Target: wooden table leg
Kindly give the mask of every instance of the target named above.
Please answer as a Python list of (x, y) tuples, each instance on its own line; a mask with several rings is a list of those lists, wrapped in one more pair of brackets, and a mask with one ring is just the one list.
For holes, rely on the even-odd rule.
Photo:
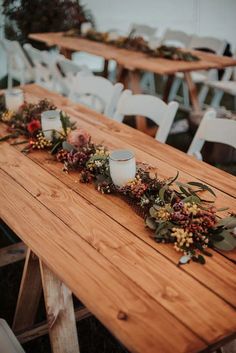
[(42, 286), (39, 265), (39, 260), (28, 248), (27, 253), (21, 283), (19, 292), (15, 314), (13, 324), (13, 330), (16, 331), (25, 330), (32, 326), (34, 323), (42, 290)]
[(104, 59), (104, 66), (102, 76), (106, 78), (108, 77), (109, 60)]
[(66, 57), (66, 58), (71, 60), (72, 56), (72, 52), (74, 51), (71, 50), (66, 48), (60, 47), (60, 53)]
[[(140, 71), (136, 70), (135, 70), (129, 72), (130, 82), (130, 88), (134, 94), (140, 94), (141, 92), (140, 81), (141, 83), (141, 76)], [(145, 118), (145, 117), (140, 116), (136, 116), (136, 128), (141, 131), (143, 132), (147, 132), (147, 122)]]
[(188, 87), (189, 93), (190, 98), (193, 110), (196, 112), (200, 112), (201, 110), (200, 104), (198, 99), (198, 95), (196, 86), (193, 81), (190, 72), (185, 72), (184, 75), (184, 77)]
[(164, 90), (163, 97), (163, 101), (167, 103), (168, 103), (168, 100), (170, 92), (174, 79), (175, 76), (173, 75), (169, 75), (167, 79), (167, 80)]
[(72, 295), (69, 289), (49, 270), (47, 266), (40, 261), (40, 266), (43, 288), (46, 308), (48, 320), (49, 332), (50, 339), (53, 353), (79, 353), (79, 347), (73, 303), (72, 299)]

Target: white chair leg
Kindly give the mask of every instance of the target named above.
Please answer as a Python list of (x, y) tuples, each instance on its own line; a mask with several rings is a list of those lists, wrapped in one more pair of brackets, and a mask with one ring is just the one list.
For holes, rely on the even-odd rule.
[(215, 89), (217, 90), (213, 91), (215, 92), (210, 105), (214, 108), (218, 108), (222, 99), (222, 98), (224, 94), (224, 92), (220, 90)]
[(175, 77), (174, 81), (173, 83), (169, 94), (168, 101), (172, 101), (175, 100), (176, 97), (181, 84), (182, 80), (181, 78)]
[(203, 85), (200, 91), (198, 96), (200, 105), (202, 107), (205, 102), (209, 89), (209, 87), (205, 85)]

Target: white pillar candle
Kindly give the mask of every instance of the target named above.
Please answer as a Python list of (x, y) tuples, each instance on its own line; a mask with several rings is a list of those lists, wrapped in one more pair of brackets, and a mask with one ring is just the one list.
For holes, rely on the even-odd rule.
[(17, 111), (24, 102), (24, 95), (22, 90), (20, 89), (10, 89), (12, 90), (7, 90), (5, 93), (5, 104), (7, 109), (13, 111)]
[(110, 173), (112, 180), (115, 185), (120, 187), (123, 186), (129, 181), (135, 178), (136, 172), (136, 163), (134, 153), (130, 151), (126, 150), (118, 150), (112, 152), (109, 157), (109, 161)]
[(50, 111), (46, 111), (41, 114), (41, 122), (42, 130), (44, 135), (48, 140), (52, 140), (52, 137), (53, 131), (60, 131), (61, 133), (62, 127), (62, 126), (60, 118), (60, 112), (56, 110), (48, 110)]
[(85, 22), (81, 24), (81, 33), (82, 35), (86, 35), (88, 31), (92, 29), (92, 26), (90, 22)]

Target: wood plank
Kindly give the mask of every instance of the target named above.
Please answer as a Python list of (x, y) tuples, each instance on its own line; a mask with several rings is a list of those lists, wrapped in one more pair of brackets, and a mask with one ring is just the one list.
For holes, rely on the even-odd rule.
[(101, 56), (108, 60), (114, 59), (119, 64), (130, 70), (135, 70), (135, 69), (152, 72), (163, 75), (175, 74), (177, 72), (182, 72), (215, 68), (222, 68), (228, 66), (232, 66), (236, 65), (236, 60), (234, 59), (207, 53), (192, 51), (200, 57), (200, 61), (191, 62), (181, 61), (177, 61), (159, 58), (153, 58), (145, 54), (140, 52), (117, 48), (114, 46), (85, 39), (73, 37), (67, 37), (63, 36), (63, 33), (36, 33), (28, 35), (30, 38), (43, 42), (50, 46), (55, 45), (68, 49), (71, 51), (84, 51), (96, 55)]
[(79, 353), (79, 345), (77, 333), (72, 294), (65, 284), (58, 279), (46, 265), (40, 260), (40, 266), (46, 310), (48, 321), (48, 329), (53, 353)]
[[(126, 227), (150, 245), (166, 256), (172, 261), (176, 263), (178, 260), (179, 255), (170, 246), (155, 243), (149, 236), (143, 226), (143, 220), (138, 217), (135, 213), (131, 212), (129, 206), (125, 204), (119, 198), (110, 196), (106, 198), (106, 203), (104, 198), (105, 196), (98, 193), (90, 192), (87, 185), (81, 184), (78, 185), (78, 178), (77, 174), (63, 174), (61, 170), (61, 165), (50, 160), (45, 160), (45, 153), (34, 153), (28, 156), (38, 163), (60, 179), (67, 185), (78, 192), (84, 197), (89, 199), (89, 201), (120, 223), (126, 225)], [(231, 271), (232, 265), (228, 263), (223, 257), (216, 258), (216, 253), (213, 259), (207, 259), (207, 265), (200, 269), (197, 264), (192, 264), (183, 268), (202, 283), (205, 284), (226, 300), (234, 305), (235, 292), (234, 281), (231, 276)], [(10, 165), (7, 165), (6, 170), (10, 170), (11, 169)], [(35, 190), (35, 196), (40, 191)], [(2, 166), (4, 166), (4, 160), (2, 160)], [(128, 214), (129, 219), (127, 220), (126, 214)], [(16, 163), (15, 166), (20, 165)]]
[(26, 255), (26, 253), (27, 247), (22, 242), (18, 242), (20, 243), (13, 244), (0, 249), (0, 267), (1, 267), (20, 261), (24, 259)]
[(37, 102), (41, 98), (47, 97), (53, 101), (58, 107), (66, 111), (72, 116), (78, 119), (78, 125), (81, 120), (84, 120), (102, 130), (112, 134), (122, 140), (127, 141), (132, 145), (147, 152), (149, 154), (175, 167), (180, 170), (182, 170), (208, 184), (236, 198), (236, 180), (235, 176), (229, 174), (206, 163), (198, 161), (193, 157), (191, 157), (180, 151), (166, 144), (162, 144), (146, 135), (124, 124), (118, 123), (84, 106), (70, 102), (68, 99), (57, 94), (44, 89), (36, 85), (28, 85), (23, 87), (26, 93), (26, 99), (33, 102)]
[[(48, 334), (48, 325), (47, 321), (42, 323), (34, 326), (30, 329), (23, 332), (14, 332), (17, 337), (18, 341), (22, 344), (26, 343), (30, 341), (45, 335)], [(75, 310), (75, 317), (76, 321), (80, 321), (89, 317), (91, 317), (91, 313), (89, 312), (87, 308), (82, 308)]]
[[(156, 353), (157, 348), (166, 353), (186, 353), (196, 352), (206, 348), (204, 342), (166, 310), (145, 291), (131, 280), (80, 237), (78, 233), (73, 231), (4, 172), (0, 171), (1, 182), (0, 187), (0, 200), (6, 206), (0, 210), (2, 218), (27, 244), (33, 250), (58, 278), (65, 282), (72, 291), (101, 322), (132, 352), (142, 352), (147, 350), (152, 353)], [(172, 341), (168, 340), (171, 332)]]
[(12, 325), (14, 331), (22, 330), (26, 330), (34, 324), (37, 311), (42, 291), (42, 286), (40, 274), (38, 258), (28, 248), (23, 272), (17, 303), (14, 317), (13, 326)]
[[(190, 277), (183, 274), (182, 270), (176, 267), (136, 238), (118, 225), (114, 224), (111, 220), (82, 198), (70, 191), (60, 182), (35, 165), (23, 156), (5, 144), (8, 151), (0, 149), (10, 162), (8, 166), (4, 169), (28, 191), (38, 198), (41, 202), (75, 231), (80, 230), (80, 236), (128, 276), (137, 283), (170, 312), (177, 317), (210, 344), (217, 341), (215, 334), (222, 338), (222, 315), (227, 316), (229, 330), (232, 324), (229, 320), (231, 316), (230, 311), (227, 315), (228, 307), (224, 305), (222, 301), (217, 304), (218, 298)], [(124, 223), (132, 222), (131, 215), (132, 209), (125, 213), (126, 217)], [(92, 192), (95, 198), (97, 192), (85, 184), (87, 194)], [(29, 169), (34, 171), (28, 179), (23, 177)], [(236, 276), (236, 268), (231, 266), (232, 270), (231, 276)], [(106, 227), (99, 225), (101, 218)], [(96, 233), (91, 233), (90, 229), (96, 229)], [(22, 168), (16, 167), (16, 160)], [(147, 233), (142, 224), (143, 234)], [(217, 314), (217, 310), (222, 310), (222, 314)], [(153, 285), (155, 281), (158, 277), (158, 284)], [(5, 162), (1, 160), (1, 165), (5, 166)], [(207, 320), (205, 316), (206, 310), (208, 313)], [(231, 294), (236, 292), (235, 286)], [(234, 311), (232, 311), (233, 319), (235, 316)], [(211, 328), (211, 314), (213, 326)], [(216, 325), (221, 333), (217, 332)], [(106, 203), (106, 198), (102, 201)]]

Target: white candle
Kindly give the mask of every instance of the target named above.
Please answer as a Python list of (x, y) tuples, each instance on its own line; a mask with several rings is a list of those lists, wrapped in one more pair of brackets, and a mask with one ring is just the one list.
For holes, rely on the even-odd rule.
[(110, 174), (113, 182), (115, 185), (120, 187), (123, 186), (129, 181), (135, 178), (136, 172), (136, 163), (134, 153), (130, 151), (126, 150), (118, 150), (112, 152), (109, 157)]
[(60, 118), (60, 112), (56, 110), (48, 110), (50, 111), (46, 111), (41, 114), (41, 124), (44, 136), (49, 140), (52, 140), (52, 137), (53, 131), (60, 131), (62, 130), (62, 126)]
[(13, 111), (17, 111), (24, 102), (24, 95), (22, 90), (20, 89), (10, 89), (12, 90), (7, 90), (5, 93), (5, 104), (7, 109)]
[(81, 24), (81, 34), (86, 35), (87, 32), (92, 29), (92, 26), (90, 22), (85, 22)]

